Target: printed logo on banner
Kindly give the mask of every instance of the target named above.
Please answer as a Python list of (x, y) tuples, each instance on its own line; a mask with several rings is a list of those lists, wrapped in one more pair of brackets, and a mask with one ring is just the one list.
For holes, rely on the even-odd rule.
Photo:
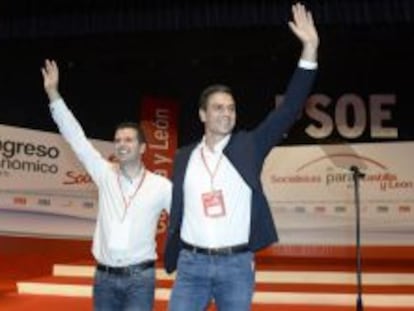
[[(378, 161), (368, 157), (364, 156), (357, 155), (353, 153), (349, 152), (348, 153), (344, 152), (345, 153), (332, 153), (328, 155), (321, 156), (310, 160), (301, 165), (297, 168), (297, 172), (301, 171), (310, 166), (322, 161), (329, 160), (334, 163), (338, 159), (343, 158), (356, 159), (359, 161), (364, 161), (364, 163), (369, 163), (374, 165), (375, 166), (385, 170), (387, 167), (383, 164)], [(339, 178), (340, 180), (343, 178)]]
[(306, 212), (306, 208), (302, 206), (295, 206), (294, 211), (298, 213), (304, 213)]
[(326, 207), (324, 206), (315, 206), (315, 207), (314, 209), (316, 213), (325, 213), (326, 211)]
[(411, 206), (405, 205), (400, 205), (398, 209), (398, 210), (400, 213), (404, 213), (411, 212)]
[(94, 204), (95, 205), (93, 201), (84, 201), (82, 205), (84, 208), (94, 208)]
[(376, 209), (378, 213), (387, 213), (389, 212), (389, 208), (388, 206), (380, 205), (379, 207), (378, 205)]
[[(367, 168), (367, 165), (371, 165), (376, 168), (381, 170), (383, 172), (366, 173), (362, 181), (364, 183), (378, 183), (380, 191), (397, 191), (401, 189), (414, 189), (414, 182), (411, 180), (405, 180), (400, 178), (397, 174), (388, 172), (389, 167), (385, 164), (371, 157), (359, 155), (352, 152), (337, 152), (339, 153), (331, 152), (333, 153), (312, 159), (302, 164), (296, 169), (296, 174), (307, 168), (323, 161), (329, 161), (333, 163), (340, 163), (342, 164), (337, 164), (340, 169), (343, 165), (342, 163), (348, 162), (352, 163), (354, 161), (363, 163), (362, 168)], [(349, 183), (353, 181), (352, 172), (347, 172), (335, 170), (327, 171), (325, 178), (325, 184), (328, 186), (343, 183)], [(300, 175), (294, 175), (295, 179), (301, 179), (306, 181), (309, 179), (300, 178)], [(281, 179), (273, 176), (272, 179)]]
[(335, 206), (334, 211), (337, 213), (345, 213), (347, 210), (348, 209), (344, 206)]
[(38, 204), (44, 206), (50, 206), (51, 204), (51, 200), (49, 199), (43, 198), (39, 198), (38, 200)]
[(27, 203), (27, 198), (25, 197), (14, 197), (13, 199), (13, 203), (16, 205), (26, 205)]
[[(65, 179), (63, 180), (62, 184), (66, 186), (77, 185), (82, 185), (93, 184), (93, 181), (90, 175), (85, 171), (83, 170), (81, 171), (67, 170), (64, 175)], [(112, 163), (118, 163), (118, 160), (114, 154), (110, 154), (107, 158), (108, 161)]]

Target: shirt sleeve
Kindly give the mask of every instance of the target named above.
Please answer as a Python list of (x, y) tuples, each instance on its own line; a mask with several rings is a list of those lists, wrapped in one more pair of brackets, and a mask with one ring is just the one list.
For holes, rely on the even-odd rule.
[(312, 61), (301, 59), (300, 58), (298, 65), (300, 67), (304, 69), (311, 70), (313, 70), (317, 68), (317, 63)]
[(98, 182), (99, 178), (103, 173), (109, 164), (88, 140), (81, 126), (65, 103), (63, 99), (59, 99), (50, 103), (49, 105), (52, 117), (64, 139), (66, 140), (80, 161), (96, 183)]

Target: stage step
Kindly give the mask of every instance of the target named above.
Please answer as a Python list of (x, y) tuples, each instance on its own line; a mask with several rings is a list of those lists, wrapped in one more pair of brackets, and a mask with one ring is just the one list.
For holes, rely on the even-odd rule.
[[(256, 279), (257, 283), (268, 283), (281, 284), (285, 283), (300, 284), (308, 283), (313, 284), (329, 284), (356, 285), (356, 277), (354, 272), (326, 271), (264, 271), (258, 270), (256, 274)], [(389, 272), (385, 273), (364, 272), (362, 275), (363, 285), (387, 285), (410, 286), (414, 286), (414, 273), (393, 273)], [(56, 264), (53, 267), (53, 276), (85, 277), (92, 278), (96, 268), (92, 265), (82, 265)], [(163, 268), (156, 268), (156, 276), (157, 280), (174, 280), (175, 274), (167, 274)]]
[[(278, 271), (258, 270), (256, 277), (257, 284), (254, 296), (254, 304), (294, 304), (330, 306), (351, 306), (355, 304), (356, 280), (355, 273), (347, 271)], [(49, 295), (56, 295), (76, 297), (92, 297), (92, 277), (95, 269), (93, 265), (83, 264), (56, 264), (53, 268), (53, 276), (18, 282), (17, 286), (19, 294)], [(386, 307), (401, 307), (414, 309), (414, 273), (384, 273), (370, 272), (362, 274), (363, 286), (363, 300), (365, 306)], [(157, 282), (156, 297), (157, 301), (168, 301), (174, 276), (166, 274), (162, 268), (157, 267), (156, 272)]]

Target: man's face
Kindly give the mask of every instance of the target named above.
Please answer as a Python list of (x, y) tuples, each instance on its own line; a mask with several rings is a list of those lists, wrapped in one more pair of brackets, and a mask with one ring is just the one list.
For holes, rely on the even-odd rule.
[(139, 162), (141, 159), (141, 157), (145, 150), (145, 143), (140, 143), (138, 140), (137, 131), (133, 128), (120, 128), (115, 133), (114, 142), (115, 152), (116, 156), (121, 164), (124, 164), (134, 162)]
[(233, 129), (235, 125), (236, 119), (236, 114), (235, 103), (233, 98), (230, 94), (222, 92), (217, 92), (210, 95), (207, 100), (206, 109), (200, 109), (199, 113), (201, 121), (205, 124), (205, 132), (215, 135), (220, 135), (224, 136), (230, 133)]

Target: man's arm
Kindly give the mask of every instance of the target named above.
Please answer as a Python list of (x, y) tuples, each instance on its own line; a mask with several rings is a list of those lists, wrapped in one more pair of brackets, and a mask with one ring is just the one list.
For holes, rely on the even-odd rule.
[(100, 153), (94, 148), (85, 135), (81, 126), (72, 113), (66, 105), (58, 90), (59, 78), (59, 70), (55, 60), (46, 60), (44, 66), (41, 70), (43, 78), (44, 89), (49, 99), (49, 105), (53, 120), (54, 120), (58, 127), (60, 132), (64, 138), (69, 144), (75, 153), (95, 182), (97, 182), (98, 176), (104, 172), (103, 168), (107, 166), (107, 162), (102, 157)]
[(270, 150), (282, 140), (284, 135), (295, 122), (300, 111), (305, 103), (310, 91), (316, 75), (317, 63), (317, 51), (319, 44), (319, 37), (311, 13), (301, 4), (299, 3), (292, 6), (293, 20), (289, 22), (289, 27), (295, 35), (302, 43), (302, 51), (298, 66), (289, 82), (282, 105), (273, 110), (259, 125), (252, 133), (256, 146), (255, 151), (257, 157), (264, 158)]

